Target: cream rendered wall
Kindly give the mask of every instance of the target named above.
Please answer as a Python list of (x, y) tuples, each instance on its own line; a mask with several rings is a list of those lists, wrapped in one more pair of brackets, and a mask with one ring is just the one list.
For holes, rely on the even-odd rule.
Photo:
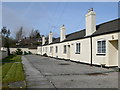
[[(54, 57), (56, 57), (64, 59), (69, 59), (74, 61), (78, 61), (86, 63), (89, 63), (90, 65), (91, 61), (91, 47), (90, 38), (85, 38), (83, 39), (75, 40), (61, 43), (51, 44), (52, 45), (42, 46), (42, 56), (45, 53), (49, 56)], [(116, 61), (111, 61), (110, 59), (112, 54), (110, 53), (115, 53), (110, 51), (115, 51), (111, 49), (113, 48), (110, 48), (110, 41), (113, 41), (118, 40), (118, 33), (113, 33), (111, 34), (102, 35), (98, 36), (92, 37), (92, 63), (95, 64), (99, 65), (104, 64), (106, 64), (106, 66), (114, 66), (118, 65), (116, 63)], [(105, 56), (101, 55), (96, 55), (97, 53), (97, 41), (100, 40), (102, 39), (106, 40), (106, 54)], [(70, 58), (67, 57), (67, 52), (65, 55), (63, 52), (64, 45), (68, 45), (66, 46), (70, 45)], [(80, 54), (75, 54), (76, 48), (75, 50), (76, 46), (76, 43), (79, 42), (81, 43), (81, 47)], [(55, 52), (55, 47), (58, 46), (58, 53)], [(53, 47), (53, 49), (52, 53), (50, 53), (50, 47)], [(43, 49), (44, 46), (44, 48), (45, 49), (45, 47), (47, 47), (47, 51), (46, 53)], [(116, 45), (118, 44), (113, 43)], [(118, 59), (117, 56), (116, 59)], [(68, 50), (68, 47), (67, 48)]]
[[(23, 48), (18, 48), (20, 49), (24, 52), (24, 51), (28, 52), (29, 51), (33, 53), (31, 54), (37, 54), (37, 49), (33, 49)], [(10, 48), (10, 53), (14, 53), (17, 49), (17, 48)]]
[(42, 46), (38, 46), (37, 49), (37, 54), (43, 55), (42, 54)]
[(32, 52), (32, 54), (37, 54), (37, 49), (28, 49), (28, 51)]
[[(17, 48), (10, 48), (10, 53), (14, 53), (17, 49)], [(28, 48), (18, 48), (20, 49), (24, 52), (24, 51), (28, 52), (29, 51)]]
[[(111, 52), (108, 51), (112, 51), (108, 49), (110, 49), (109, 46), (109, 41), (116, 40), (118, 40), (118, 34), (116, 33), (111, 33), (113, 34), (108, 34), (104, 35), (96, 36), (92, 38), (93, 44), (93, 49), (92, 50), (93, 54), (92, 52), (93, 60), (93, 64), (98, 64), (98, 65), (102, 64), (106, 64), (106, 66), (110, 66), (109, 60), (110, 58), (110, 56), (109, 56)], [(103, 55), (96, 55), (97, 53), (97, 41), (100, 40), (102, 39), (106, 40), (106, 55), (105, 56)], [(114, 61), (110, 63), (116, 63)], [(114, 37), (114, 38), (113, 39), (113, 37)]]
[[(60, 57), (60, 52), (61, 52), (61, 49), (59, 48), (60, 47), (60, 43), (59, 44), (49, 45), (53, 47), (53, 54), (50, 53), (50, 52), (49, 52), (49, 54), (51, 56), (53, 55), (53, 57), (58, 58)], [(58, 52), (56, 53), (56, 46), (58, 47)], [(50, 50), (49, 51), (50, 51)]]
[[(67, 53), (68, 52), (64, 53), (64, 45), (69, 45), (69, 42), (63, 42), (65, 43), (60, 43), (59, 49), (59, 53), (60, 53), (59, 57), (65, 59), (70, 59), (68, 58), (67, 57)], [(68, 47), (65, 48), (68, 49)]]
[[(90, 43), (90, 38), (86, 38), (84, 39), (76, 40), (68, 42), (70, 45), (70, 59), (74, 61), (78, 61), (86, 63), (90, 63), (91, 59), (91, 51), (90, 46), (91, 48)], [(80, 43), (80, 54), (76, 54), (76, 43), (80, 42), (78, 43)]]
[[(46, 53), (45, 50), (43, 50), (42, 55), (45, 53), (49, 56), (54, 57), (56, 57), (64, 59), (70, 59), (76, 61), (85, 62), (86, 63), (90, 63), (91, 58), (91, 54), (89, 53), (91, 53), (90, 44), (90, 38), (87, 38), (83, 39), (71, 41), (60, 43), (53, 44), (45, 46), (42, 46), (42, 49), (46, 47), (48, 48)], [(76, 49), (76, 43), (77, 43), (80, 42), (81, 44), (81, 53), (79, 54), (75, 54), (76, 52), (75, 53)], [(67, 54), (68, 56), (68, 45), (70, 45), (70, 58), (68, 58)], [(67, 53), (65, 54), (63, 50), (64, 50), (64, 45), (67, 45)], [(53, 47), (53, 51), (51, 54), (50, 51), (50, 47)], [(58, 51), (56, 54), (56, 46), (58, 46)]]
[(118, 66), (118, 41), (116, 40), (112, 41), (111, 41), (108, 43), (109, 47), (108, 45), (109, 49), (109, 57), (110, 55), (109, 61), (109, 65), (114, 66)]

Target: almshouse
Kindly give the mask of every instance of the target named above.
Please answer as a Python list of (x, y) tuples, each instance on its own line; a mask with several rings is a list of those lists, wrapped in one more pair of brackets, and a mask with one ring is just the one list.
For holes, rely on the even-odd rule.
[(81, 62), (91, 64), (100, 65), (104, 65), (108, 67), (115, 66), (119, 66), (120, 64), (117, 63), (119, 63), (120, 57), (118, 59), (118, 56), (120, 53), (118, 49), (120, 41), (120, 30), (118, 27), (118, 23), (120, 20), (120, 19), (113, 20), (105, 23), (99, 24), (101, 25), (96, 25), (96, 13), (94, 12), (92, 8), (90, 9), (89, 9), (87, 14), (86, 15), (86, 29), (66, 35), (65, 33), (66, 29), (64, 25), (60, 28), (60, 37), (55, 39), (53, 42), (52, 37), (52, 32), (50, 32), (49, 37), (49, 43), (47, 43), (45, 42), (45, 38), (43, 35), (42, 42), (42, 46), (38, 46), (37, 51), (38, 54), (42, 55), (46, 53), (48, 56), (52, 57), (66, 59)]

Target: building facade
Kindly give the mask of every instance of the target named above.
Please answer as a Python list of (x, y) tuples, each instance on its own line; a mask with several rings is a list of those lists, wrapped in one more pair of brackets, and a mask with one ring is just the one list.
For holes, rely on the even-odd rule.
[(64, 25), (60, 28), (60, 37), (56, 38), (53, 42), (52, 39), (52, 32), (50, 32), (49, 41), (50, 39), (49, 43), (45, 43), (45, 39), (43, 36), (43, 42), (42, 46), (38, 46), (37, 49), (37, 54), (43, 55), (46, 54), (51, 57), (59, 58), (64, 59), (71, 60), (84, 63), (91, 64), (100, 65), (104, 65), (108, 67), (115, 66), (120, 66), (120, 55), (119, 57), (120, 51), (119, 49), (120, 45), (120, 30), (118, 27), (118, 23), (120, 20), (120, 19), (116, 19), (105, 23), (99, 24), (101, 25), (96, 25), (96, 13), (92, 10), (94, 9), (90, 9), (86, 15), (86, 29), (66, 35), (65, 33), (66, 29)]

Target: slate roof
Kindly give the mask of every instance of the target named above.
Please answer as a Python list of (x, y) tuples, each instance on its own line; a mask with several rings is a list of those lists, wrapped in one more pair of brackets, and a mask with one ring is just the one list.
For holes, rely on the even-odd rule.
[[(85, 36), (86, 30), (86, 29), (75, 32), (70, 34), (66, 35), (66, 39), (63, 41), (61, 42), (72, 41), (70, 40), (75, 40), (88, 37), (96, 36), (106, 34), (115, 32), (119, 32), (120, 30), (120, 28), (118, 28), (118, 25), (120, 21), (120, 17), (119, 19), (117, 19), (107, 22), (100, 24), (96, 26), (96, 31), (90, 36)], [(56, 38), (53, 42), (53, 43), (50, 44), (60, 43), (60, 37)]]
[(108, 33), (120, 31), (120, 27), (119, 29), (118, 24), (120, 24), (119, 21), (120, 23), (120, 18), (118, 19), (116, 19), (102, 24), (98, 25), (97, 24), (96, 31), (96, 32), (91, 35), (94, 36)]

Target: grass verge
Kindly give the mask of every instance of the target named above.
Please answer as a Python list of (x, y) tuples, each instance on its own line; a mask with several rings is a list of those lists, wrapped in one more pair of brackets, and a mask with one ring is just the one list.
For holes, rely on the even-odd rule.
[(21, 56), (19, 55), (11, 55), (2, 60), (3, 63), (8, 62), (21, 62), (22, 60), (21, 61)]
[[(11, 82), (20, 81), (24, 80), (24, 75), (22, 65), (21, 63), (13, 63), (10, 69), (7, 73), (2, 79), (3, 84), (4, 83), (8, 83)], [(4, 68), (3, 69), (4, 71)]]
[(2, 74), (0, 72), (0, 77), (2, 78), (2, 82), (3, 84), (7, 84), (13, 82), (20, 81), (24, 81), (25, 80), (23, 66), (21, 62), (22, 60), (21, 61), (21, 56), (19, 55), (13, 55), (9, 56), (6, 58), (2, 60), (2, 66), (0, 66), (0, 68), (3, 68), (1, 69), (2, 71), (1, 70)]

